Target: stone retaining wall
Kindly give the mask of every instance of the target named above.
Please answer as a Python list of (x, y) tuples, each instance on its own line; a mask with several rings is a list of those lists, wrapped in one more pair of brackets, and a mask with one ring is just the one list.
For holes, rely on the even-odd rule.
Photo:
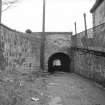
[(74, 72), (84, 76), (85, 77), (90, 78), (101, 83), (105, 86), (105, 23), (103, 24), (102, 24), (96, 27), (94, 27), (91, 29), (87, 30), (87, 34), (86, 36), (85, 31), (78, 34), (72, 37), (72, 43), (74, 59), (73, 61), (74, 63)]
[(6, 72), (6, 70), (11, 72), (15, 71), (19, 72), (24, 73), (32, 72), (33, 70), (36, 71), (37, 71), (39, 67), (39, 61), (40, 57), (39, 59), (40, 49), (40, 38), (37, 38), (35, 35), (29, 34), (18, 32), (7, 27), (3, 25), (1, 25), (0, 30), (0, 58), (1, 58), (0, 61), (0, 70), (5, 70)]

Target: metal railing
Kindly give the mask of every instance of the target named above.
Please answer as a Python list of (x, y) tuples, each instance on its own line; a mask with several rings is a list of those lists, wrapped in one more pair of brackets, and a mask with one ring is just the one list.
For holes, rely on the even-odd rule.
[(87, 30), (76, 34), (77, 35), (72, 36), (72, 41), (73, 47), (85, 48), (89, 49), (93, 48), (91, 49), (100, 50), (98, 49), (103, 50), (105, 49), (105, 23), (104, 23), (102, 24), (101, 24), (97, 26), (91, 28)]

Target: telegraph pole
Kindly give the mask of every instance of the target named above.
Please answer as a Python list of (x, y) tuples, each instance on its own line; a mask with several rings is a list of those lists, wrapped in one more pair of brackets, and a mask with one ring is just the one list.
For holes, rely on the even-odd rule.
[(45, 0), (43, 0), (43, 19), (41, 20), (43, 20), (42, 24), (42, 28), (41, 41), (40, 54), (40, 69), (44, 71), (44, 60), (45, 56), (44, 58), (45, 45)]
[(2, 13), (2, 0), (0, 0), (0, 23), (1, 25), (1, 21)]
[(87, 35), (87, 26), (86, 17), (86, 13), (82, 14), (84, 15), (84, 20), (85, 32), (86, 37)]
[[(85, 30), (85, 34), (86, 38), (88, 38), (87, 31), (87, 26), (86, 17), (86, 13), (82, 14), (84, 15), (84, 22)], [(89, 44), (87, 39), (86, 43), (87, 43), (86, 47), (88, 50), (88, 44)]]
[(77, 33), (77, 27), (76, 22), (74, 23), (75, 27), (75, 36)]

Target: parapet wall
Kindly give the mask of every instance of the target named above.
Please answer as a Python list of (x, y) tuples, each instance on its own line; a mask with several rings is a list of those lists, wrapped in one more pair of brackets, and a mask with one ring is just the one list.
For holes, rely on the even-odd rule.
[(87, 48), (91, 50), (101, 51), (105, 51), (105, 23), (102, 24), (97, 26), (89, 29), (86, 31), (82, 31), (84, 32), (78, 33), (78, 34), (73, 36), (72, 39), (72, 46), (75, 47), (82, 48), (86, 48), (87, 50)]
[(0, 56), (0, 70), (3, 71), (3, 70), (9, 72), (18, 71), (16, 72), (26, 73), (34, 71), (32, 70), (37, 71), (39, 68), (39, 63), (40, 59), (39, 57), (40, 51), (39, 47), (40, 49), (40, 38), (36, 36), (39, 36), (37, 35), (29, 34), (18, 32), (7, 27), (1, 24), (0, 27), (0, 53), (1, 51)]

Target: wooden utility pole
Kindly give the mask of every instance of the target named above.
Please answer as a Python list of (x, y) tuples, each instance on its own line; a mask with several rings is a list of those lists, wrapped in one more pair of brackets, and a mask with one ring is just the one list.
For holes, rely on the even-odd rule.
[(2, 13), (2, 0), (0, 0), (0, 23), (1, 25), (1, 21)]
[[(88, 38), (87, 31), (87, 26), (86, 17), (86, 13), (84, 13), (84, 20), (85, 32), (86, 39)], [(88, 44), (89, 44), (88, 40), (86, 40), (85, 44), (86, 42), (86, 47), (88, 50)]]
[(45, 56), (44, 58), (45, 45), (45, 0), (43, 0), (43, 21), (42, 28), (41, 41), (40, 54), (40, 69), (44, 71), (44, 60)]
[(87, 35), (87, 26), (86, 17), (86, 13), (82, 14), (84, 15), (84, 20), (85, 32), (86, 37)]
[(77, 33), (77, 29), (76, 22), (74, 23), (75, 27), (75, 36)]

